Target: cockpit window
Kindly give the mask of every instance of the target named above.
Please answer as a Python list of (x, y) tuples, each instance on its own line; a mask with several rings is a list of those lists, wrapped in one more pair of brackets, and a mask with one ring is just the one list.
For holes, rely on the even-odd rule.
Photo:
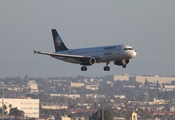
[(122, 50), (133, 50), (133, 48), (125, 48)]

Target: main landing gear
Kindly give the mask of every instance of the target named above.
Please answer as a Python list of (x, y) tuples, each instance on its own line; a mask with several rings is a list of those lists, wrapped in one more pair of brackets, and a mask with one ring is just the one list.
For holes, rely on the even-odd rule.
[(122, 67), (125, 68), (126, 68), (126, 64), (123, 64)]
[(107, 62), (105, 68), (104, 66), (104, 71), (110, 71), (110, 67), (107, 65), (111, 62)]
[(87, 67), (86, 66), (82, 66), (81, 69), (81, 71), (87, 71)]

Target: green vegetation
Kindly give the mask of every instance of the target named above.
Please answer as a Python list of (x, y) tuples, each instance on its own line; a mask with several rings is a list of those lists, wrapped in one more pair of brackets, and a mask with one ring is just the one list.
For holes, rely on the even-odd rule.
[[(92, 116), (88, 119), (91, 120), (102, 120), (102, 109), (98, 109), (98, 111), (92, 114)], [(104, 120), (113, 120), (109, 110), (107, 109), (103, 111), (104, 114), (103, 118), (104, 116)]]
[(16, 108), (11, 108), (10, 111), (9, 116), (22, 117), (24, 117), (24, 111), (18, 110), (17, 106)]

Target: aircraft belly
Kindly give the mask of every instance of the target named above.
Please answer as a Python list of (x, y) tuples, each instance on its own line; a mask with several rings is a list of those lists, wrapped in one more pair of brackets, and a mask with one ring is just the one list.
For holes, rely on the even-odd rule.
[(78, 64), (79, 64), (79, 60), (77, 59), (71, 58), (59, 57), (53, 57), (55, 58), (59, 60), (60, 60), (71, 63)]
[(102, 54), (98, 57), (100, 57), (99, 61), (98, 59), (97, 62), (106, 62), (118, 60), (122, 60), (124, 57), (124, 56), (120, 54), (114, 53), (109, 54), (109, 52), (105, 52), (107, 53)]
[[(111, 52), (108, 51), (108, 52), (97, 54), (92, 54), (94, 55), (90, 54), (86, 54), (86, 56), (92, 56), (93, 58), (93, 55), (95, 59), (96, 57), (96, 63), (107, 62), (113, 61), (120, 60), (124, 59), (126, 57), (124, 55), (119, 53)], [(67, 62), (76, 64), (80, 64), (80, 61), (78, 59), (65, 57), (53, 57), (59, 60), (61, 60)]]

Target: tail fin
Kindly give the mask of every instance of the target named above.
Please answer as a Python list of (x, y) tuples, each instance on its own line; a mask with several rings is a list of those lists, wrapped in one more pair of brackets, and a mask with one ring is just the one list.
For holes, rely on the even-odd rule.
[(64, 44), (61, 38), (57, 32), (56, 29), (52, 29), (52, 32), (53, 40), (55, 48), (55, 52), (66, 50), (68, 50), (68, 49)]

